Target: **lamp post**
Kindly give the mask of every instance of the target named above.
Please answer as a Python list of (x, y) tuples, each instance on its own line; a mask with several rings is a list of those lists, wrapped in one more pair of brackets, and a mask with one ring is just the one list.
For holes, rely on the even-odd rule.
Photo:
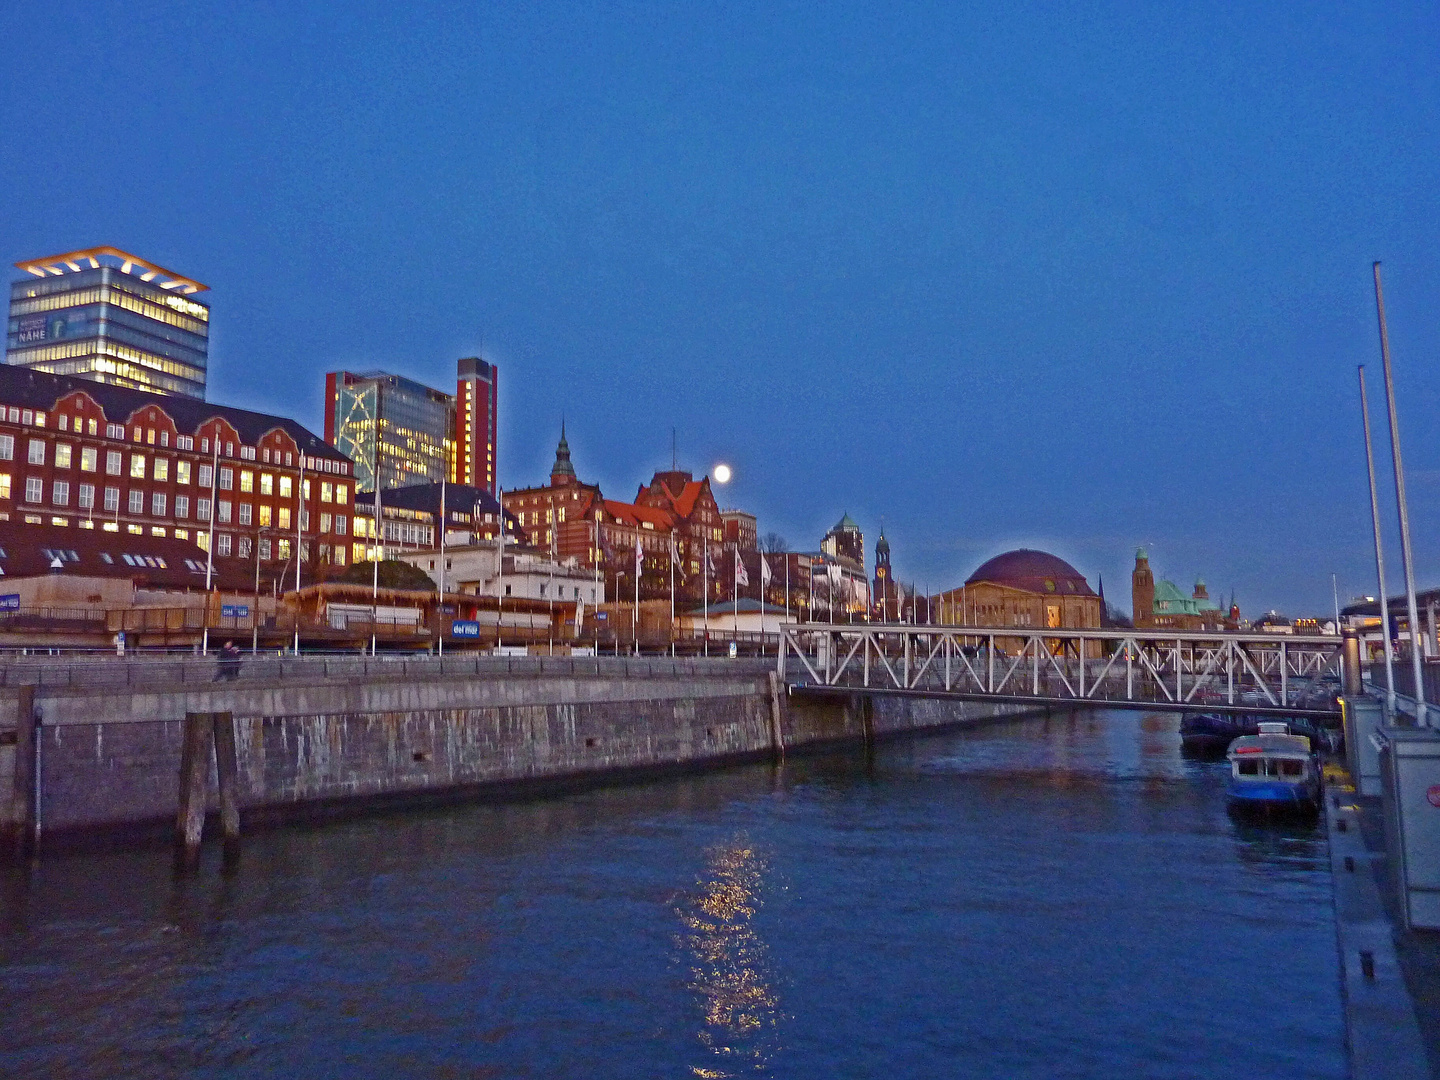
[[(732, 635), (738, 638), (738, 588), (734, 563), (732, 563)], [(712, 473), (715, 482), (720, 485), (727, 485), (733, 477), (733, 471), (730, 466), (724, 463), (719, 463), (713, 468)], [(708, 587), (707, 590), (707, 599), (706, 626), (708, 640)], [(735, 557), (738, 561), (738, 543)]]

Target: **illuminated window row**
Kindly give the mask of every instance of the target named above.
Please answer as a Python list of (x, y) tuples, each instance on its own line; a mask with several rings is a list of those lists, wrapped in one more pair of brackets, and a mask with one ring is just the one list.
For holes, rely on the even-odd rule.
[(77, 290), (73, 292), (48, 295), (26, 300), (12, 301), (10, 308), (11, 317), (35, 313), (76, 307), (99, 302), (104, 298), (105, 290), (98, 288)]

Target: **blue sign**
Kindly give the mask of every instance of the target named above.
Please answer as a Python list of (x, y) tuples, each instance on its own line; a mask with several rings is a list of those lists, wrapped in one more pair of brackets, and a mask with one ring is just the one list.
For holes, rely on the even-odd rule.
[(0, 596), (0, 611), (18, 611), (20, 608), (20, 594), (6, 594)]
[(249, 616), (249, 609), (248, 605), (233, 604), (222, 604), (221, 613), (222, 617), (231, 618), (231, 617), (242, 618)]
[(457, 620), (452, 622), (452, 637), (479, 638), (480, 625), (478, 621)]

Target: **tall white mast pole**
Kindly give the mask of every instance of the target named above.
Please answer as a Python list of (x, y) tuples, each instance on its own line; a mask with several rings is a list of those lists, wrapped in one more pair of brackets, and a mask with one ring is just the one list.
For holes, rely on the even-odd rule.
[[(218, 471), (219, 427), (217, 423), (213, 438), (212, 479), (207, 546), (206, 581), (206, 598), (204, 612), (202, 635), (202, 655), (208, 655), (208, 629), (210, 596), (213, 572), (213, 554), (215, 539), (215, 526)], [(117, 501), (117, 523), (118, 521), (118, 499)]]

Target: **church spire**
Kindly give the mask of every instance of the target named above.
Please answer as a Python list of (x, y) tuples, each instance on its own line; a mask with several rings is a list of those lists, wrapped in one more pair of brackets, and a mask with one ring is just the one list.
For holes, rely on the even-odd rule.
[(556, 459), (552, 469), (550, 478), (552, 486), (561, 486), (568, 483), (575, 483), (577, 479), (576, 474), (570, 459), (570, 451), (566, 437), (565, 422), (562, 417), (562, 429), (556, 453)]

